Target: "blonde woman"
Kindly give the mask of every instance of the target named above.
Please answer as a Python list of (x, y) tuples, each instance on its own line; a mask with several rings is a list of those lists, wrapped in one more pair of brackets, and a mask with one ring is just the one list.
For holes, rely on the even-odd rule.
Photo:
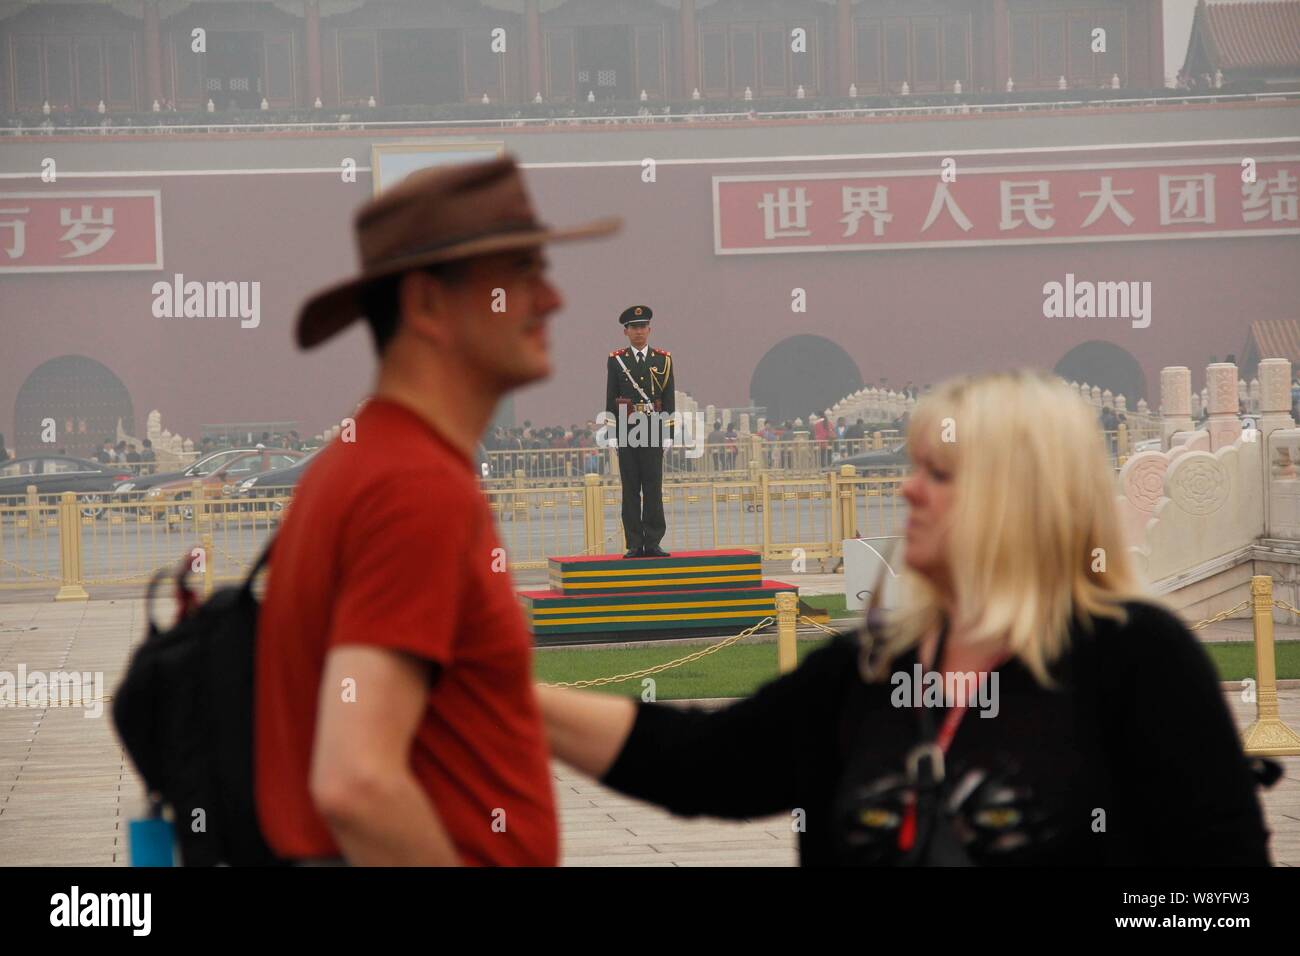
[(901, 489), (908, 504), (902, 607), (809, 655), (799, 668), (725, 710), (705, 713), (596, 694), (538, 689), (554, 754), (615, 789), (681, 814), (741, 818), (791, 812), (803, 864), (935, 865), (1268, 864), (1267, 836), (1253, 778), (1209, 657), (1177, 618), (1143, 596), (1130, 567), (1113, 505), (1114, 483), (1092, 411), (1056, 378), (1031, 371), (980, 376), (948, 383), (918, 404), (908, 430), (913, 470)]

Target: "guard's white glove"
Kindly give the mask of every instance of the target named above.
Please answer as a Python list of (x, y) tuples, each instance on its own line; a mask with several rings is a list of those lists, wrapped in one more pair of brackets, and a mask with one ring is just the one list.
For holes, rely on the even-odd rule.
[(669, 450), (673, 445), (673, 439), (669, 437), (663, 438), (661, 443), (662, 447), (665, 451)]

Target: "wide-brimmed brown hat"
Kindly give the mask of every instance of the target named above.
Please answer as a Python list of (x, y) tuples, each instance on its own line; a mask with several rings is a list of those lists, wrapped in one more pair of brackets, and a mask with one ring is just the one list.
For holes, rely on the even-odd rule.
[(415, 172), (365, 205), (356, 215), (355, 228), (362, 269), (356, 278), (314, 294), (299, 312), (295, 336), (301, 348), (311, 348), (337, 333), (362, 315), (362, 290), (372, 282), (413, 269), (444, 262), (547, 243), (604, 236), (618, 230), (622, 221), (616, 216), (566, 228), (551, 228), (537, 220), (515, 159), (509, 155), (488, 161), (437, 167)]

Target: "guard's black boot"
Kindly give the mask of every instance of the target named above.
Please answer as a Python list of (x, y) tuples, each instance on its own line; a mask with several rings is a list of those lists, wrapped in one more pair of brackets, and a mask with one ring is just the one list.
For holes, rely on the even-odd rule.
[(671, 555), (656, 545), (644, 547), (641, 553), (643, 557), (663, 558)]

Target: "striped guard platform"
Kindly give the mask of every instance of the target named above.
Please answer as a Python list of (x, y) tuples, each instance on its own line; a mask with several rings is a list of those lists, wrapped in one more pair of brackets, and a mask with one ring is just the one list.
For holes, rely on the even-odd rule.
[(549, 557), (549, 584), (551, 589), (565, 595), (634, 593), (650, 591), (683, 590), (705, 590), (716, 588), (759, 587), (762, 575), (760, 554), (745, 550), (675, 552), (666, 558), (648, 558), (626, 559), (619, 555)]
[(797, 586), (764, 579), (756, 587), (703, 590), (648, 591), (637, 594), (592, 594), (577, 596), (559, 594), (554, 591), (526, 591), (518, 593), (530, 628), (540, 643), (550, 636), (588, 635), (588, 639), (643, 639), (737, 632), (775, 613), (775, 595), (782, 591), (797, 591)]
[(797, 586), (762, 578), (760, 556), (748, 550), (676, 552), (669, 557), (657, 559), (624, 559), (619, 555), (559, 557), (550, 559), (551, 589), (518, 592), (526, 618), (538, 644), (630, 640), (736, 633), (775, 613), (775, 595), (781, 591), (798, 591)]

